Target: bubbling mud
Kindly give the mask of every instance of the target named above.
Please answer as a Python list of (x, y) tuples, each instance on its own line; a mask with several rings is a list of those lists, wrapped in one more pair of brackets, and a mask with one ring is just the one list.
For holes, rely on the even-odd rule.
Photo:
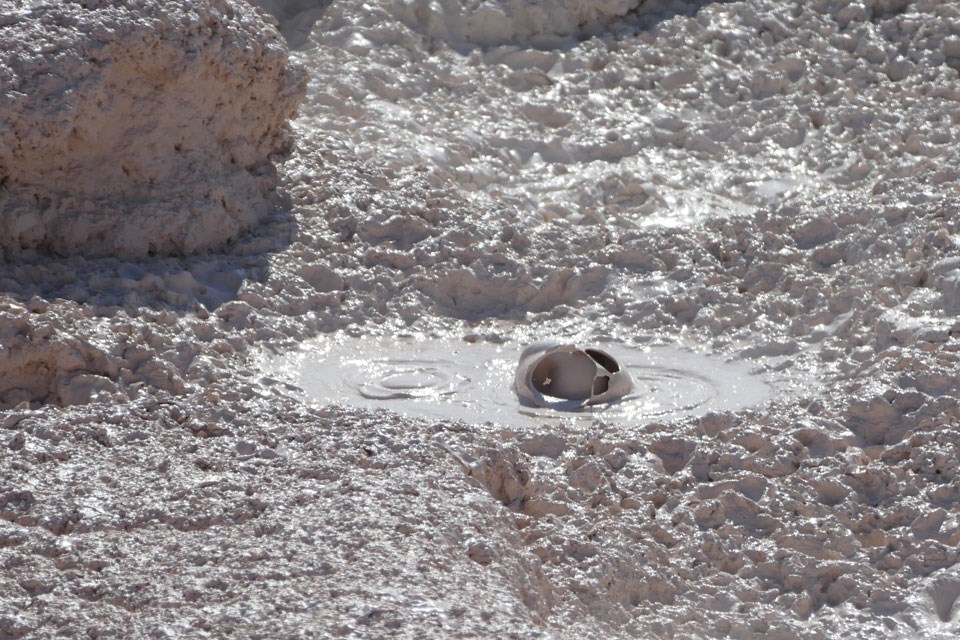
[(304, 345), (297, 352), (265, 358), (266, 382), (276, 389), (291, 389), (310, 404), (338, 404), (373, 409), (387, 409), (408, 416), (435, 419), (447, 419), (521, 427), (563, 420), (589, 423), (597, 419), (610, 423), (632, 424), (700, 415), (713, 411), (735, 410), (764, 403), (771, 397), (771, 384), (750, 372), (748, 365), (672, 347), (641, 348), (620, 346), (607, 350), (622, 363), (634, 382), (634, 390), (617, 402), (568, 411), (520, 405), (512, 385), (521, 345), (459, 342), (455, 340), (406, 338), (392, 339), (323, 338)]

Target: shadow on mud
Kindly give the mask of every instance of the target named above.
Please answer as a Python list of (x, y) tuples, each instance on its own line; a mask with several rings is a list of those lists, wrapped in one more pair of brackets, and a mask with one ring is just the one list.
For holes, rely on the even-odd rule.
[(273, 16), (277, 20), (279, 29), (286, 40), (290, 49), (298, 49), (306, 45), (314, 25), (324, 14), (331, 5), (333, 0), (251, 0), (251, 2)]
[(679, 3), (668, 0), (648, 0), (639, 5), (629, 16), (641, 30), (648, 30), (654, 28), (660, 23), (674, 18), (678, 16), (694, 16), (703, 8), (710, 5), (719, 5), (726, 4), (735, 0), (689, 0)]
[(265, 281), (269, 275), (269, 256), (288, 247), (298, 225), (287, 207), (277, 209), (269, 218), (220, 250), (185, 256), (160, 256), (133, 258), (58, 256), (32, 250), (7, 261), (0, 259), (0, 291), (26, 304), (33, 299), (66, 299), (94, 307), (99, 315), (122, 308), (133, 314), (137, 308), (170, 309), (180, 312), (198, 310), (201, 306), (209, 311), (235, 299), (244, 280)]

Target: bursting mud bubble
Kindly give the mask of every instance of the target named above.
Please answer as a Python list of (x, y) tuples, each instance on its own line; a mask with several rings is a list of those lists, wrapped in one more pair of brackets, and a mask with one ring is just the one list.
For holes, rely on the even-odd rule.
[(592, 408), (581, 403), (546, 402), (542, 407), (522, 402), (513, 386), (521, 350), (510, 344), (469, 343), (461, 340), (397, 339), (363, 339), (329, 336), (304, 344), (293, 353), (266, 359), (263, 366), (277, 387), (315, 404), (340, 404), (395, 411), (415, 418), (450, 419), (496, 427), (527, 428), (570, 420), (587, 429), (595, 420), (626, 428), (641, 422), (678, 418), (754, 406), (771, 398), (769, 385), (749, 372), (749, 367), (672, 348), (619, 349), (615, 352), (634, 383), (624, 394)]
[[(183, 149), (220, 162), (242, 201), (212, 189), (220, 164), (204, 164), (198, 173), (170, 163), (178, 183), (136, 182), (136, 199), (88, 196), (110, 186), (80, 174), (86, 197), (68, 182), (33, 183), (0, 160), (0, 205), (58, 205), (126, 232), (84, 254), (82, 231), (65, 216), (55, 228), (19, 218), (24, 235), (0, 264), (0, 636), (956, 638), (960, 634), (960, 8), (933, 0), (541, 2), (263, 1), (290, 47), (288, 62), (270, 15), (232, 0), (174, 3), (185, 18), (169, 28), (194, 28), (173, 60), (238, 62), (217, 50), (186, 46), (231, 23), (273, 72), (299, 68), (310, 78), (298, 115), (289, 123), (295, 148), (278, 156), (293, 93), (272, 104), (259, 99), (235, 114), (250, 127), (219, 129), (216, 148)], [(541, 340), (591, 345), (622, 359), (641, 397), (660, 399), (660, 408), (621, 403), (570, 417), (520, 414), (510, 383), (522, 346)], [(119, 40), (151, 29), (122, 27), (122, 13), (157, 10), (159, 2), (70, 2), (71, 11), (30, 22), (51, 44), (23, 60), (42, 80), (39, 91), (99, 77), (59, 78), (58, 46), (113, 33)], [(177, 206), (177, 193), (199, 194), (198, 211), (241, 212), (229, 234), (206, 224), (178, 252), (149, 246), (208, 219), (192, 219)], [(77, 149), (65, 116), (91, 111), (53, 102), (29, 113), (53, 147)], [(202, 83), (202, 105), (247, 105), (238, 83)], [(9, 39), (37, 3), (10, 1), (0, 6), (0, 36)], [(267, 364), (335, 360), (334, 375), (297, 378)], [(180, 113), (157, 119), (149, 140), (165, 154)], [(174, 216), (136, 234), (142, 206)], [(131, 153), (139, 130), (118, 115), (115, 133)], [(131, 116), (155, 112), (152, 87), (123, 111)], [(503, 357), (505, 386), (478, 392)], [(261, 161), (230, 164), (230, 150), (261, 150)], [(4, 150), (17, 149), (15, 132), (0, 127)], [(15, 77), (0, 59), (0, 82)]]

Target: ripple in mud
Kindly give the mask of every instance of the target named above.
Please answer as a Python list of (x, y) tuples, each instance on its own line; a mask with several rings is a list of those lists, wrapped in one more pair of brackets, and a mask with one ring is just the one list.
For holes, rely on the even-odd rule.
[(355, 370), (343, 371), (345, 385), (366, 399), (381, 400), (422, 399), (438, 398), (459, 393), (469, 388), (472, 379), (457, 372), (457, 363), (451, 361), (393, 358), (373, 359), (358, 363)]
[(673, 348), (661, 347), (650, 349), (602, 346), (623, 363), (635, 382), (635, 390), (619, 402), (568, 412), (520, 406), (512, 386), (521, 346), (478, 344), (449, 340), (327, 338), (306, 345), (297, 352), (269, 359), (264, 366), (269, 375), (294, 383), (308, 403), (351, 405), (370, 409), (383, 408), (411, 416), (521, 426), (564, 420), (591, 423), (595, 418), (614, 423), (633, 424), (654, 420), (667, 420), (725, 410), (734, 410), (762, 403), (770, 398), (769, 386), (760, 378), (749, 373), (748, 366)]

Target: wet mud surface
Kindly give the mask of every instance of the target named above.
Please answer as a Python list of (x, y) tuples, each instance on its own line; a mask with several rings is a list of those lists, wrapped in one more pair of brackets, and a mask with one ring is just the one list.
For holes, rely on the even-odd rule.
[(282, 356), (267, 356), (263, 366), (268, 375), (267, 384), (317, 405), (336, 404), (394, 411), (416, 418), (450, 419), (515, 427), (528, 427), (567, 420), (586, 428), (596, 420), (627, 429), (652, 420), (674, 419), (751, 407), (770, 400), (774, 392), (761, 376), (751, 375), (749, 366), (667, 347), (647, 349), (604, 346), (617, 357), (634, 382), (634, 388), (622, 399), (576, 410), (555, 410), (549, 407), (528, 406), (518, 398), (514, 383), (521, 351), (513, 344), (470, 343), (462, 340), (370, 339), (326, 337), (301, 346), (296, 352)]

